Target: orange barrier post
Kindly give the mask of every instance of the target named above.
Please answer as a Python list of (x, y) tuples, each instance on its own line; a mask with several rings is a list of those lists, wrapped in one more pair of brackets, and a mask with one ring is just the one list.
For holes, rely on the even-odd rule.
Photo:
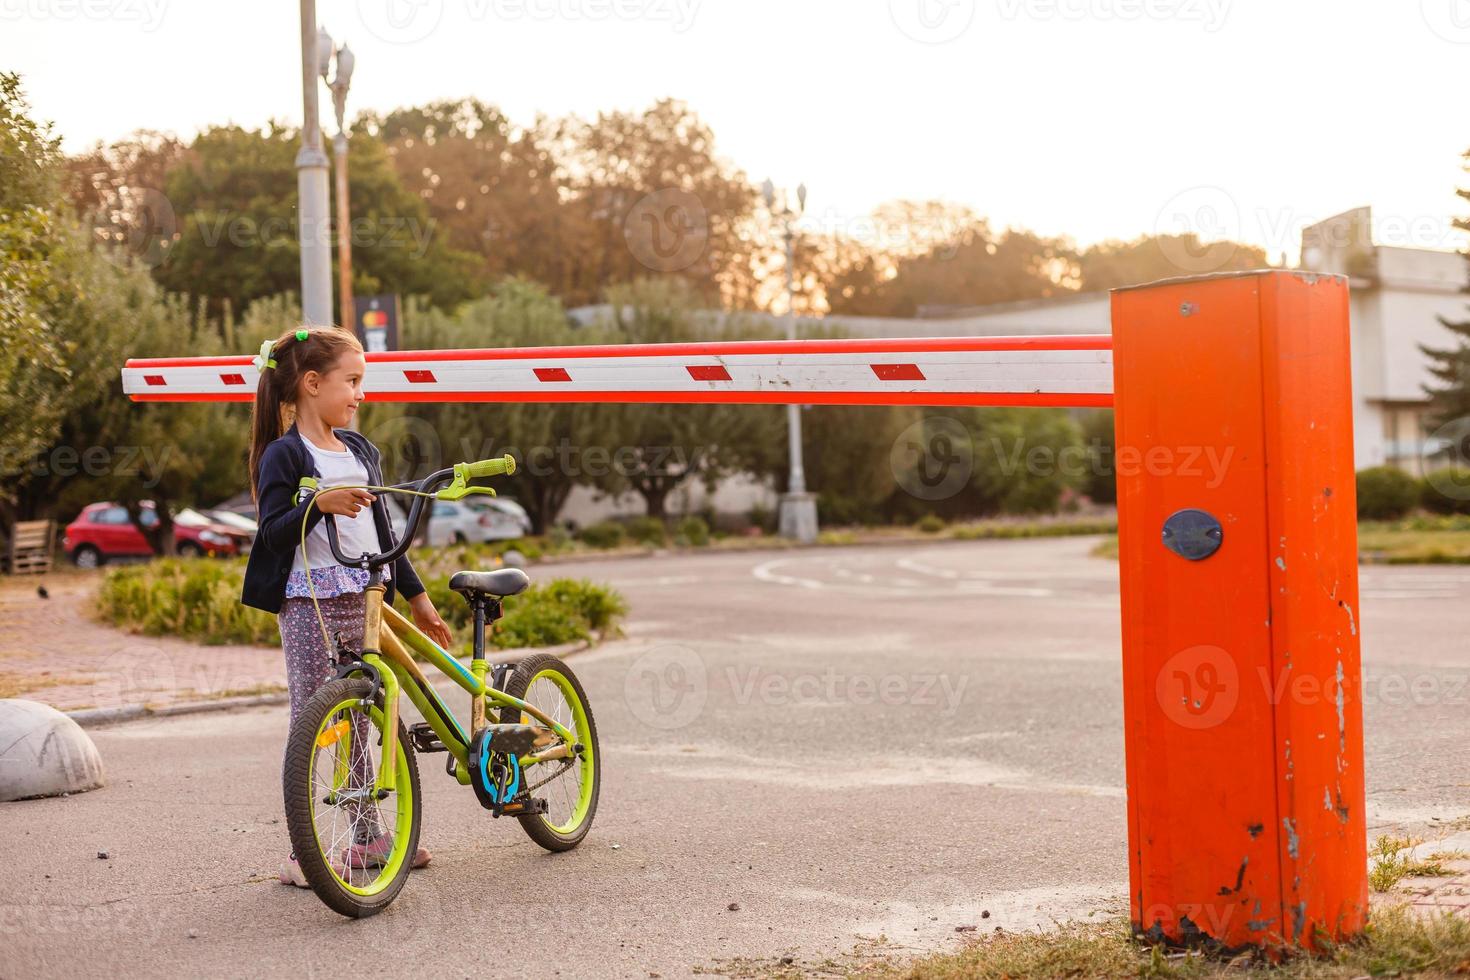
[(1131, 900), (1133, 926), (1144, 937), (1238, 947), (1313, 948), (1321, 938), (1352, 936), (1366, 923), (1367, 893), (1355, 491), (1346, 280), (1289, 272), (1262, 272), (1169, 281), (1115, 292), (1112, 299)]

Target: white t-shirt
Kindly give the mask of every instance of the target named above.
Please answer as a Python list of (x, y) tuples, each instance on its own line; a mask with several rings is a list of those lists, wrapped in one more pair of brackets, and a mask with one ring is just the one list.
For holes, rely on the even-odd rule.
[[(349, 450), (340, 452), (321, 449), (303, 435), (302, 440), (311, 455), (319, 473), (318, 490), (324, 490), (339, 486), (362, 486), (370, 483), (365, 465)], [(332, 516), (336, 524), (340, 549), (345, 556), (355, 557), (365, 552), (378, 554), (385, 548), (379, 540), (371, 506), (363, 506), (354, 518), (338, 514)], [(313, 527), (306, 537), (307, 558), (313, 571), (339, 565), (331, 550), (325, 518)], [(295, 548), (292, 572), (305, 572), (299, 541)], [(391, 566), (382, 566), (383, 577), (386, 582), (391, 576)]]

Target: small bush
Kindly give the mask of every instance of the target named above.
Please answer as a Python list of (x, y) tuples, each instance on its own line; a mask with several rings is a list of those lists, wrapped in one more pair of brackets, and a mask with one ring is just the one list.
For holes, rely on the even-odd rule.
[(598, 549), (614, 549), (623, 543), (624, 531), (622, 525), (612, 522), (601, 522), (583, 529), (579, 535), (580, 540), (591, 547)]
[(773, 533), (776, 527), (776, 514), (769, 508), (757, 504), (751, 508), (748, 514), (749, 524), (765, 533)]
[(933, 514), (926, 514), (915, 523), (916, 529), (924, 533), (931, 534), (936, 534), (943, 531), (946, 526), (945, 520)]
[(1360, 518), (1375, 520), (1383, 520), (1400, 518), (1409, 513), (1419, 501), (1420, 489), (1416, 480), (1404, 471), (1392, 466), (1378, 466), (1358, 471), (1357, 478), (1358, 513)]
[[(96, 600), (99, 614), (106, 622), (147, 635), (171, 635), (211, 644), (243, 643), (278, 646), (280, 638), (275, 616), (240, 604), (244, 560), (193, 559), (164, 559), (107, 569)], [(608, 587), (583, 580), (561, 578), (529, 588), (525, 593), (505, 600), (505, 615), (488, 637), (488, 644), (501, 648), (554, 645), (588, 639), (615, 629), (628, 608), (622, 596)], [(420, 566), (422, 580), (438, 611), (454, 633), (460, 654), (471, 652), (473, 618), (466, 601), (447, 587), (451, 572), (429, 573)], [(400, 612), (410, 616), (408, 604), (400, 595), (395, 602)]]
[(704, 519), (696, 516), (689, 516), (681, 520), (676, 527), (676, 539), (679, 543), (687, 546), (702, 547), (708, 545), (710, 538), (710, 531), (709, 526)]
[(641, 545), (656, 547), (663, 546), (666, 542), (667, 532), (663, 521), (656, 517), (648, 516), (634, 517), (627, 522), (625, 530), (629, 538)]
[(1470, 514), (1470, 467), (1447, 467), (1435, 471), (1419, 482), (1419, 499), (1422, 507), (1437, 514)]
[(280, 645), (275, 616), (240, 603), (245, 560), (198, 559), (162, 559), (107, 570), (97, 596), (97, 610), (104, 620), (125, 629), (151, 636), (172, 635), (214, 645), (235, 643)]

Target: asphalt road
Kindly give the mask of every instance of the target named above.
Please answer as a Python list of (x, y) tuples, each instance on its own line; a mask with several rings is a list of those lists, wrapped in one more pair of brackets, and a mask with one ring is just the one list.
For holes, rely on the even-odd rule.
[[(604, 752), (605, 781), (594, 831), (578, 851), (548, 856), (509, 821), (495, 821), (429, 757), (423, 759), (425, 842), (436, 855), (385, 914), (362, 922), (343, 921), (307, 893), (274, 882), (287, 845), (277, 775), (287, 716), (280, 707), (128, 724), (92, 732), (107, 764), (108, 787), (76, 797), (10, 804), (0, 811), (0, 977), (131, 975), (331, 975), (389, 953), (399, 962), (369, 969), (411, 975), (679, 977), (788, 956), (808, 965), (882, 935), (894, 953), (954, 944), (956, 926), (1021, 928), (1059, 918), (1126, 910), (1125, 818), (1116, 565), (1087, 557), (1093, 538), (659, 557), (559, 565), (533, 574), (584, 575), (618, 586), (633, 607), (625, 638), (573, 659), (594, 707)], [(1470, 734), (1470, 657), (1457, 616), (1470, 596), (1470, 568), (1369, 567), (1362, 570), (1370, 824), (1444, 825), (1470, 812), (1470, 778), (1461, 752)]]

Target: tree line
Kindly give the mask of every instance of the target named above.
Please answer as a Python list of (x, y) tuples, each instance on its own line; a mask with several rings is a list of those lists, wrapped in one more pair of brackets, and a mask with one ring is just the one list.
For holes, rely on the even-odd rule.
[[(131, 404), (120, 393), (119, 367), (128, 356), (245, 352), (298, 318), (299, 249), (294, 222), (296, 132), (286, 125), (209, 127), (190, 140), (151, 131), (68, 157), (48, 127), (32, 118), (17, 76), (0, 75), (0, 315), (10, 356), (0, 363), (0, 522), (45, 515), (65, 520), (90, 499), (124, 503), (160, 552), (172, 548), (171, 528), (140, 524), (141, 502), (211, 505), (243, 488), (246, 405)], [(493, 106), (471, 99), (359, 116), (350, 145), (354, 279), (358, 293), (397, 292), (408, 297), (402, 340), (405, 347), (514, 346), (766, 336), (771, 321), (742, 314), (780, 308), (781, 240), (750, 179), (717, 152), (712, 131), (688, 106), (666, 99), (645, 110), (513, 123)], [(807, 478), (827, 522), (903, 520), (934, 511), (948, 517), (1052, 509), (1075, 493), (1109, 496), (1107, 416), (1006, 409), (814, 408), (804, 411)], [(525, 468), (515, 491), (541, 529), (551, 524), (576, 485), (640, 494), (649, 513), (661, 517), (678, 488), (742, 471), (785, 487), (784, 419), (779, 409), (750, 406), (376, 405), (362, 414), (399, 476), (505, 447), (547, 455), (549, 464)], [(1179, 274), (1178, 256), (1200, 245), (1186, 236), (1077, 247), (1067, 240), (992, 226), (968, 209), (935, 202), (895, 202), (860, 228), (801, 229), (794, 244), (798, 312), (891, 316), (1099, 289)], [(922, 453), (890, 453), (958, 423), (972, 444), (966, 479), (942, 498), (912, 491), (904, 468), (927, 465)], [(1015, 446), (1056, 459), (1075, 449), (1098, 461), (1078, 473), (1018, 464)], [(698, 247), (668, 263), (644, 235), (696, 233)], [(1265, 255), (1244, 245), (1232, 250), (1230, 268), (1264, 266)], [(650, 210), (649, 199), (674, 206), (687, 228), (655, 227), (670, 211)], [(602, 303), (596, 316), (571, 318), (569, 309)], [(591, 465), (592, 450), (618, 451), (605, 464)]]

